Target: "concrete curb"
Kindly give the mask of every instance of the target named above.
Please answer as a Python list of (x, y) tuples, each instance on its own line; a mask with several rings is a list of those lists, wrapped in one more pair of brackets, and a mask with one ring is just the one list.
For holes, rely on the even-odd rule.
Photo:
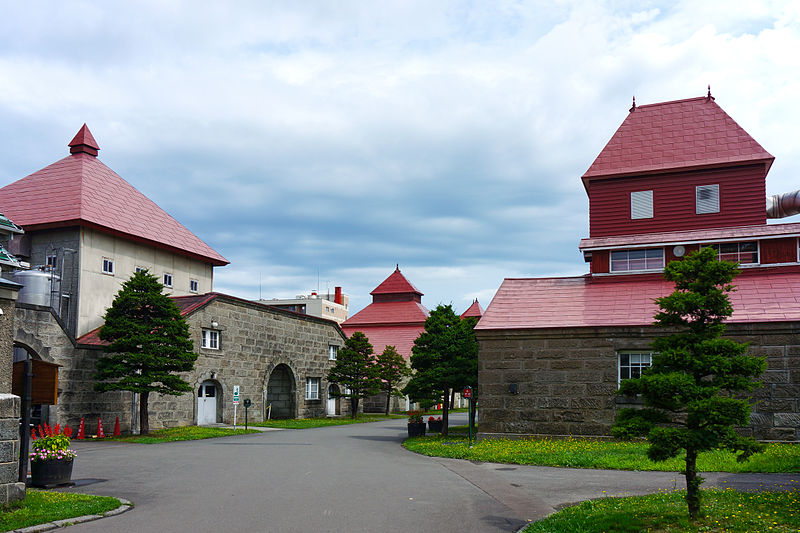
[(93, 515), (87, 515), (49, 522), (14, 530), (9, 533), (38, 533), (48, 531), (73, 525), (92, 521), (121, 514), (133, 508), (133, 504), (129, 501), (122, 498), (116, 498), (121, 503), (119, 507), (101, 514)]

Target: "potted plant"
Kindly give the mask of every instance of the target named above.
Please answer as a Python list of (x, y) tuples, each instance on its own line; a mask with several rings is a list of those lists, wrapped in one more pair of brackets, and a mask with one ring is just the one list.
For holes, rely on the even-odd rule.
[(425, 436), (426, 425), (422, 417), (422, 411), (417, 411), (413, 410), (408, 412), (408, 437)]
[(441, 432), (443, 427), (443, 421), (441, 415), (437, 418), (430, 416), (428, 419), (428, 430), (432, 432)]
[(67, 425), (62, 430), (58, 424), (53, 429), (46, 423), (43, 430), (42, 425), (38, 426), (39, 433), (38, 437), (35, 430), (31, 430), (31, 451), (29, 456), (31, 465), (31, 486), (43, 487), (66, 484), (70, 482), (74, 457), (77, 455), (75, 451), (69, 448), (72, 429)]

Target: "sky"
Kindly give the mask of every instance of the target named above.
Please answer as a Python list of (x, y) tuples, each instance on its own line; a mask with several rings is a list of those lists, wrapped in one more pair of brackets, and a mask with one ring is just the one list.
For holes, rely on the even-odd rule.
[(580, 178), (624, 119), (634, 96), (639, 105), (706, 95), (708, 84), (718, 104), (776, 158), (767, 179), (768, 195), (800, 189), (800, 1), (436, 1), (217, 2), (170, 0), (127, 2), (2, 2), (0, 25), (0, 187), (67, 156), (70, 139), (85, 122), (99, 144), (101, 160), (229, 260), (231, 265), (215, 269), (214, 290), (249, 299), (287, 297), (341, 286), (350, 297), (351, 315), (371, 302), (370, 292), (397, 267), (424, 293), (423, 302), (430, 309), (443, 302), (462, 313), (476, 297), (485, 308), (505, 277), (578, 276), (588, 272), (577, 245), (588, 233), (588, 202)]

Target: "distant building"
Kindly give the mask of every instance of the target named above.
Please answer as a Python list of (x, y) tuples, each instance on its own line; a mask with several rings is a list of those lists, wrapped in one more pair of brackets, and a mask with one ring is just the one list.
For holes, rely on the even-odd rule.
[(281, 298), (265, 299), (257, 300), (261, 304), (276, 307), (301, 314), (305, 314), (333, 320), (340, 324), (347, 320), (349, 315), (349, 296), (343, 293), (340, 287), (335, 287), (334, 295), (330, 293), (320, 294), (314, 291), (307, 295), (299, 295), (295, 298)]
[(750, 344), (749, 353), (767, 356), (768, 368), (762, 379), (764, 386), (756, 391), (750, 426), (741, 430), (761, 440), (800, 441), (800, 246), (800, 223), (767, 224), (767, 219), (800, 213), (800, 192), (766, 198), (764, 182), (774, 158), (713, 101), (710, 96), (634, 107), (582, 178), (589, 201), (589, 236), (579, 243), (591, 273), (578, 277), (505, 279), (475, 330), (480, 344), (479, 367), (480, 431), (483, 436), (538, 435), (608, 436), (618, 410), (637, 400), (615, 396), (621, 380), (636, 377), (652, 362), (651, 341), (666, 332), (652, 325), (657, 308), (654, 299), (671, 293), (675, 286), (663, 279), (664, 265), (704, 246), (714, 247), (720, 259), (740, 262), (742, 272), (734, 281), (737, 290), (729, 295), (734, 309), (725, 335)]

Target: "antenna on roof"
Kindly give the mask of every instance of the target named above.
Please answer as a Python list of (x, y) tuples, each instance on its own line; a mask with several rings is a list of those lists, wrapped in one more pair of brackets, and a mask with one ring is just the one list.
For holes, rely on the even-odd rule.
[(636, 108), (635, 95), (633, 97), (632, 106), (629, 110), (629, 112), (631, 112), (635, 111)]
[(396, 272), (397, 272), (401, 271), (399, 269), (399, 263), (397, 263), (396, 266)]
[(713, 96), (711, 95), (710, 84), (708, 85), (707, 100), (715, 100)]

